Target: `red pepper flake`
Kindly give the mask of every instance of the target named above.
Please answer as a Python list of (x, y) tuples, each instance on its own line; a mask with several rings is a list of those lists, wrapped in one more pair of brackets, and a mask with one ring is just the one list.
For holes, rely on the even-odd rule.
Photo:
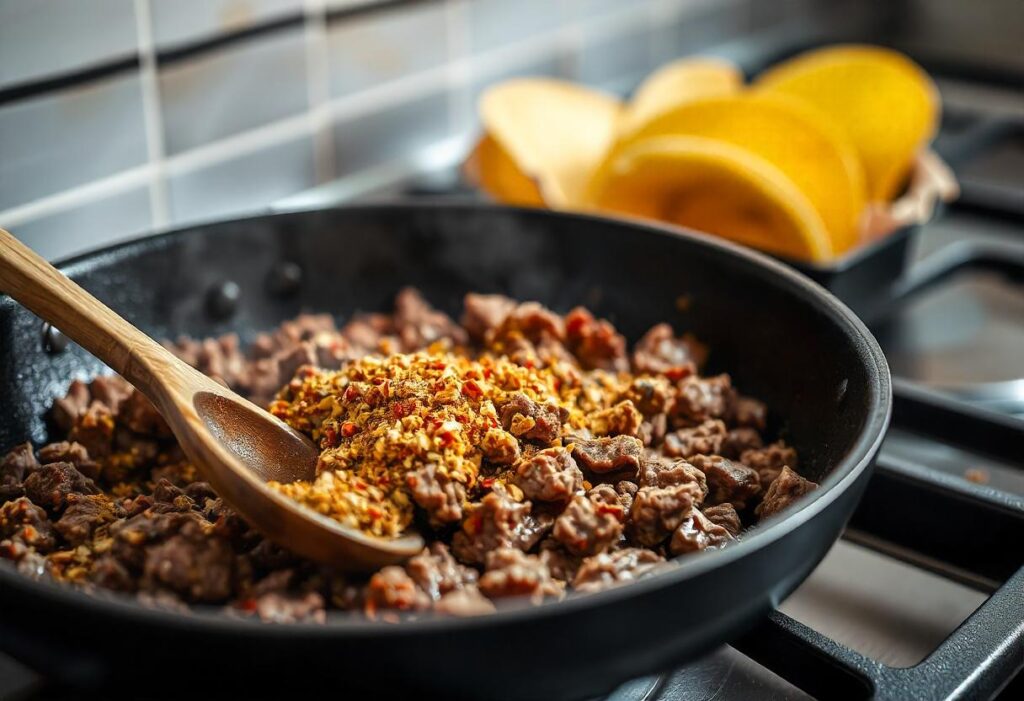
[(416, 407), (416, 404), (414, 400), (408, 400), (396, 402), (392, 405), (392, 412), (395, 417), (399, 419), (403, 418), (412, 414)]
[(357, 400), (361, 397), (362, 393), (358, 387), (354, 384), (350, 384), (346, 389), (343, 395), (343, 399), (348, 402), (353, 402)]
[(381, 511), (374, 507), (368, 507), (367, 512), (371, 519), (376, 520), (380, 519), (383, 515)]
[(256, 611), (257, 607), (257, 600), (254, 598), (248, 598), (238, 603), (237, 607), (240, 609), (247, 612), (252, 612)]
[(612, 514), (618, 518), (623, 515), (623, 509), (621, 505), (611, 505), (602, 503), (597, 505), (597, 512), (600, 514)]
[(493, 368), (492, 368), (488, 366), (484, 368), (483, 372), (484, 378), (488, 380), (492, 377), (494, 373)]
[(354, 422), (348, 421), (344, 421), (341, 426), (341, 432), (344, 437), (351, 437), (356, 434), (359, 430), (358, 426)]
[(479, 384), (471, 379), (464, 382), (462, 386), (462, 394), (472, 399), (479, 400), (483, 395), (483, 391)]
[(677, 381), (685, 378), (693, 374), (693, 369), (692, 365), (686, 364), (687, 365), (675, 366), (667, 369), (664, 373), (666, 378), (672, 381)]
[(452, 445), (455, 441), (456, 437), (454, 433), (450, 431), (444, 431), (440, 436), (441, 447), (448, 447)]
[(485, 489), (491, 489), (495, 482), (495, 477), (489, 477), (481, 480), (480, 483), (481, 487)]

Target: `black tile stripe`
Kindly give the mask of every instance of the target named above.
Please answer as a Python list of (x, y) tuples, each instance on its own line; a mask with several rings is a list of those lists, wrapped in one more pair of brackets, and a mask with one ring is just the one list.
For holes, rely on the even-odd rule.
[(119, 74), (137, 70), (141, 63), (137, 54), (114, 59), (79, 69), (57, 74), (41, 80), (28, 81), (11, 85), (0, 90), (0, 107), (10, 103), (26, 100), (69, 88), (83, 85)]
[(341, 7), (326, 11), (326, 23), (331, 24), (348, 19), (354, 16), (362, 16), (395, 9), (403, 6), (422, 5), (430, 4), (439, 0), (378, 0), (351, 6)]
[(180, 44), (167, 49), (158, 49), (156, 55), (158, 65), (162, 66), (176, 63), (211, 51), (266, 35), (300, 26), (305, 22), (305, 15), (301, 12), (287, 15), (271, 21), (199, 40)]
[[(38, 80), (27, 81), (0, 88), (0, 106), (49, 94), (139, 69), (140, 61), (138, 54), (112, 59), (83, 68), (69, 71)], [(195, 41), (183, 43), (156, 52), (158, 66), (170, 65), (237, 43), (300, 26), (305, 22), (304, 12), (290, 14), (261, 24)], [(327, 13), (327, 21), (332, 23), (353, 17), (396, 8), (404, 5), (423, 4), (439, 0), (383, 0), (334, 10)]]

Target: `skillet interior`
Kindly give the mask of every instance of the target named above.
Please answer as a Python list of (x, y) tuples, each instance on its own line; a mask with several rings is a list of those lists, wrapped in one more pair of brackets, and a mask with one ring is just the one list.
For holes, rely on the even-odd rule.
[[(775, 425), (800, 452), (803, 472), (826, 484), (807, 507), (728, 550), (696, 557), (674, 573), (603, 595), (477, 620), (383, 627), (340, 619), (322, 629), (250, 625), (217, 617), (180, 617), (53, 591), (0, 568), (4, 637), (12, 651), (38, 665), (48, 661), (30, 647), (45, 637), (63, 639), (77, 665), (74, 681), (105, 682), (117, 657), (139, 675), (154, 666), (116, 636), (120, 625), (140, 635), (182, 636), (176, 671), (206, 676), (210, 647), (230, 646), (232, 660), (272, 660), (284, 672), (311, 660), (330, 660), (354, 687), (395, 694), (428, 688), (460, 697), (480, 689), (506, 697), (584, 696), (710, 648), (738, 631), (791, 590), (822, 557), (855, 505), (889, 416), (888, 370), (874, 341), (848, 311), (817, 288), (778, 265), (728, 245), (651, 227), (583, 216), (476, 206), (417, 205), (348, 208), (270, 216), (210, 225), (148, 239), (76, 259), (63, 268), (81, 284), (155, 337), (206, 336), (237, 329), (244, 338), (303, 311), (328, 311), (344, 319), (356, 311), (387, 310), (400, 285), (417, 285), (431, 303), (457, 315), (465, 291), (495, 291), (520, 299), (537, 299), (563, 313), (580, 302), (613, 321), (631, 342), (659, 320), (690, 331), (712, 347), (711, 370), (727, 369), (738, 388), (769, 403)], [(72, 377), (95, 374), (101, 366), (76, 347), (52, 356), (42, 350), (39, 321), (4, 297), (0, 304), (0, 368), (5, 408), (0, 420), (0, 448), (46, 437), (46, 423), (39, 418)], [(108, 650), (84, 649), (73, 630), (33, 631), (29, 611), (47, 615), (77, 615), (107, 629)], [(220, 321), (207, 314), (206, 293), (223, 280), (235, 281), (243, 292), (233, 317)], [(304, 271), (303, 283), (292, 296), (271, 294), (267, 279), (280, 261), (296, 261)], [(447, 662), (459, 661), (460, 674), (436, 674)], [(499, 687), (490, 686), (503, 671), (506, 677)]]

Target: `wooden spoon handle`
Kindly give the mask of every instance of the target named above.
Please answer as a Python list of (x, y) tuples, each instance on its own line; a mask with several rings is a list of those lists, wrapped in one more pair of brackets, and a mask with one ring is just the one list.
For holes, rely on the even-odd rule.
[(59, 330), (152, 397), (147, 390), (154, 389), (153, 375), (162, 369), (181, 365), (180, 360), (60, 272), (8, 232), (0, 228), (0, 289)]

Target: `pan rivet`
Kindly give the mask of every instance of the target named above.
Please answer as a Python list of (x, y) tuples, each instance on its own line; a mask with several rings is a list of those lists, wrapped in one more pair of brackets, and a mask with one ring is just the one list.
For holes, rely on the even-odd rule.
[(267, 279), (267, 285), (271, 294), (281, 297), (289, 296), (297, 292), (302, 283), (303, 273), (302, 268), (294, 262), (286, 261), (276, 264), (271, 270)]
[(57, 354), (62, 352), (66, 349), (68, 342), (67, 337), (60, 331), (48, 323), (44, 323), (43, 327), (42, 338), (44, 351), (50, 354)]
[(232, 281), (224, 281), (211, 288), (206, 296), (206, 308), (209, 315), (216, 319), (225, 319), (233, 315), (237, 309), (241, 294), (240, 286)]

